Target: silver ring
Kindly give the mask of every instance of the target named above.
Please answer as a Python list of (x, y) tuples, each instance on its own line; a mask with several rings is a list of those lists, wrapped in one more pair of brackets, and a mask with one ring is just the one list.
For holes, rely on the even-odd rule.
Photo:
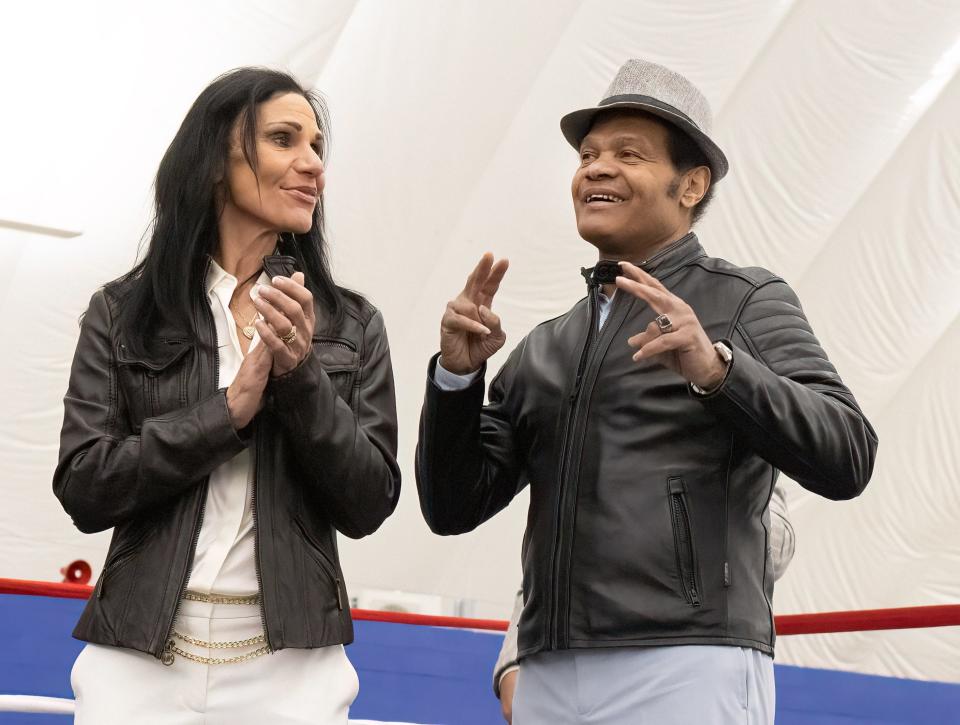
[(655, 321), (661, 334), (669, 333), (673, 331), (673, 324), (669, 317), (665, 314), (661, 314), (656, 317)]

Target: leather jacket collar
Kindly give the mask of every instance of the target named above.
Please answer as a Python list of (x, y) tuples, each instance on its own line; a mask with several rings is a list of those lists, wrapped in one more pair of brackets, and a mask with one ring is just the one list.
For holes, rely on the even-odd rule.
[(263, 270), (272, 278), (276, 276), (291, 276), (294, 272), (299, 270), (300, 266), (296, 258), (290, 255), (278, 254), (273, 254), (263, 257)]
[[(706, 255), (695, 233), (691, 231), (682, 237), (661, 250), (648, 259), (633, 263), (650, 274), (660, 279), (692, 260)], [(588, 287), (614, 283), (616, 278), (619, 274), (619, 264), (615, 261), (603, 260), (593, 267), (581, 269), (581, 274), (587, 282)]]

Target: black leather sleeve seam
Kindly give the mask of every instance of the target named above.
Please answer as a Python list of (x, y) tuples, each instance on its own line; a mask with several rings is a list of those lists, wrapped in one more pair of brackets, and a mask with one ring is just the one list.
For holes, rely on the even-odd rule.
[(102, 294), (106, 316), (106, 336), (109, 350), (107, 364), (108, 390), (108, 409), (105, 430), (108, 434), (117, 430), (117, 422), (119, 415), (119, 383), (116, 370), (115, 351), (113, 341), (113, 313), (105, 289)]
[(753, 288), (751, 292), (772, 282), (784, 282), (782, 278), (775, 276), (765, 280), (759, 281), (749, 276), (738, 270), (732, 269), (721, 269), (710, 267), (705, 264), (705, 260), (712, 259), (706, 255), (691, 261), (691, 264), (699, 267), (709, 274), (715, 274), (738, 278), (746, 282)]
[[(806, 387), (813, 389), (818, 389), (822, 392), (830, 392), (829, 387), (820, 388), (816, 388), (816, 383), (807, 381), (813, 379), (821, 381), (827, 378), (833, 379), (835, 381), (839, 379), (839, 375), (833, 370), (828, 370), (821, 367), (816, 368), (793, 368), (789, 370), (789, 375), (783, 372), (783, 375), (802, 383)], [(825, 360), (823, 357), (816, 360)], [(804, 360), (809, 360), (809, 358), (804, 358)]]
[[(755, 286), (745, 294), (743, 296), (732, 319), (732, 321), (725, 336), (728, 340), (732, 340), (734, 330), (740, 328), (740, 322), (742, 315), (747, 303), (756, 288)], [(730, 275), (733, 276), (740, 276), (738, 275)]]
[(361, 327), (365, 327), (376, 313), (378, 309), (373, 305), (364, 297), (358, 293), (340, 288), (345, 296), (344, 313), (358, 322)]
[[(828, 394), (835, 395), (840, 394), (838, 390), (833, 386), (816, 383), (805, 384), (807, 388)], [(852, 392), (851, 395), (852, 398)]]
[(824, 386), (816, 384), (810, 384), (805, 386), (820, 393), (826, 397), (847, 408), (852, 409), (857, 412), (860, 417), (863, 418), (863, 412), (852, 393), (847, 394), (830, 386)]
[(359, 346), (359, 362), (357, 372), (354, 383), (354, 388), (356, 391), (356, 407), (354, 410), (355, 415), (359, 418), (361, 388), (364, 378), (364, 372), (367, 362), (367, 336), (368, 328), (377, 313), (375, 309), (363, 326)]
[(770, 364), (768, 362), (763, 356), (742, 324), (738, 322), (736, 328), (742, 336), (747, 347), (752, 357), (762, 363), (767, 367), (770, 368)]
[[(804, 335), (810, 339), (806, 341), (801, 339), (793, 341), (802, 344), (816, 339), (811, 330), (796, 327), (792, 327), (791, 330)], [(785, 328), (774, 328), (772, 329), (764, 330), (756, 332), (753, 336), (757, 339), (764, 336), (776, 333), (782, 333)]]
[(111, 353), (111, 357), (108, 361), (107, 367), (108, 379), (108, 410), (105, 431), (112, 431), (116, 430), (116, 422), (119, 415), (118, 407), (119, 395), (118, 383), (116, 373), (115, 365)]
[(746, 308), (750, 301), (758, 291), (771, 284), (779, 283), (786, 286), (786, 282), (782, 279), (778, 277), (774, 277), (757, 286), (750, 294), (746, 295), (738, 313), (738, 317), (737, 328), (743, 337), (752, 354), (757, 360), (762, 362), (767, 368), (773, 370), (771, 363), (765, 357), (751, 335), (747, 332), (746, 325), (742, 319), (739, 319)]
[[(773, 319), (779, 317), (783, 317), (796, 318), (806, 322), (806, 318), (796, 312), (777, 311), (767, 315), (750, 319), (745, 321), (745, 324), (750, 324), (750, 325), (761, 322), (765, 320)], [(796, 309), (792, 306), (791, 304), (791, 309)]]

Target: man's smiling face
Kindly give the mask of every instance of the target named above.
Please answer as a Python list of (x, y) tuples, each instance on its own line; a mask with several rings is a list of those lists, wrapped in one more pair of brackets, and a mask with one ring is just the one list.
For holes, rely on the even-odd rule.
[(580, 165), (572, 180), (572, 193), (578, 231), (585, 240), (598, 247), (602, 254), (624, 259), (637, 249), (651, 249), (679, 238), (689, 230), (690, 209), (683, 197), (683, 176), (678, 174), (669, 153), (669, 134), (663, 122), (641, 112), (617, 111), (599, 116), (580, 146)]

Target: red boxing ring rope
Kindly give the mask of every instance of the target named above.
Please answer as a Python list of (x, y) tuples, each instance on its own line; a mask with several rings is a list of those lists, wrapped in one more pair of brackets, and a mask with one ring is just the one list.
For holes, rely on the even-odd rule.
[(93, 586), (81, 584), (35, 581), (0, 578), (0, 594), (7, 594), (41, 596), (46, 596), (58, 598), (83, 599), (88, 599), (92, 593)]
[[(940, 605), (775, 616), (777, 635), (791, 635), (955, 626), (960, 626), (960, 604), (954, 605)], [(353, 619), (362, 620), (455, 628), (506, 631), (509, 622), (502, 620), (478, 619), (405, 613), (360, 609), (351, 609)], [(8, 579), (0, 578), (0, 594), (11, 594), (81, 599), (88, 599), (94, 588), (88, 585)]]

